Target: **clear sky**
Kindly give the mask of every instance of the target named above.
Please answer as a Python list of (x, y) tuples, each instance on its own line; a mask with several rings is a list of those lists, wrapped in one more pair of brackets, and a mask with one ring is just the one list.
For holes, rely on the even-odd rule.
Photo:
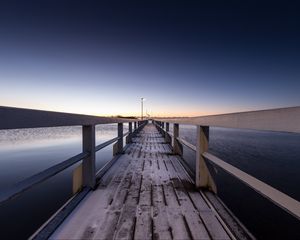
[(0, 105), (99, 115), (140, 115), (140, 97), (146, 98), (145, 108), (149, 114), (159, 116), (191, 116), (291, 106), (300, 106), (300, 8), (295, 1), (268, 2), (260, 1), (83, 1), (46, 0), (40, 1), (0, 1)]

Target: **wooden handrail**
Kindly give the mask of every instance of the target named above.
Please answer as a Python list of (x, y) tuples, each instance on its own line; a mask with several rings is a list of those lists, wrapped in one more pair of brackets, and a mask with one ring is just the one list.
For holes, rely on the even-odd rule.
[(300, 133), (300, 107), (299, 106), (295, 107), (284, 108), (265, 110), (244, 112), (234, 113), (215, 115), (196, 117), (184, 118), (155, 118), (156, 121), (173, 123), (193, 125), (197, 125), (215, 127), (235, 128), (244, 129), (262, 130), (271, 131), (278, 131)]
[(105, 117), (100, 117), (87, 115), (75, 114), (56, 112), (46, 111), (27, 109), (7, 107), (0, 106), (0, 130), (5, 129), (33, 128), (46, 127), (71, 126), (77, 126), (92, 125), (112, 123), (118, 123), (135, 122), (140, 120), (136, 119)]

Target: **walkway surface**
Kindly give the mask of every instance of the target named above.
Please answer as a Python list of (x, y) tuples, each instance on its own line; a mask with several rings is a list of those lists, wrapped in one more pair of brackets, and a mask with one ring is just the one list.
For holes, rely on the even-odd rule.
[(183, 168), (177, 156), (171, 154), (171, 149), (154, 125), (148, 123), (133, 140), (133, 142), (124, 153), (103, 177), (97, 189), (89, 194), (66, 219), (60, 227), (52, 235), (51, 239), (223, 239), (232, 239), (221, 223), (202, 192), (195, 189), (193, 181)]

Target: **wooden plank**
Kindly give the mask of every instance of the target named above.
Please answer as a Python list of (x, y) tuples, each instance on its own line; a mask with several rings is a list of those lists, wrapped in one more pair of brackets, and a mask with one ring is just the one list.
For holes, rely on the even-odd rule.
[(121, 211), (121, 215), (115, 230), (114, 238), (119, 239), (129, 239), (133, 238), (136, 234), (136, 222), (141, 221), (140, 217), (138, 221), (136, 216), (137, 214), (137, 204), (140, 198), (140, 192), (142, 177), (142, 171), (144, 159), (139, 158), (135, 160), (135, 165), (130, 166), (134, 171), (134, 176), (132, 180), (132, 183), (129, 190), (124, 206)]
[(164, 185), (168, 178), (168, 176), (163, 173), (165, 167), (163, 166), (162, 159), (157, 158), (153, 158), (153, 166), (152, 170), (153, 170), (152, 174), (153, 184), (153, 239), (172, 239), (171, 227), (168, 221), (167, 215), (166, 204), (166, 200), (164, 192)]
[(198, 191), (198, 189), (195, 189), (195, 184), (193, 180), (190, 177), (181, 164), (178, 158), (178, 156), (173, 156), (171, 160), (173, 163), (173, 165), (175, 168), (179, 173), (179, 177), (184, 186), (188, 193), (194, 205), (200, 213), (203, 211), (211, 211), (211, 210), (208, 205), (205, 201), (201, 196)]
[(139, 201), (140, 196), (140, 191), (142, 179), (142, 176), (141, 171), (142, 173), (143, 160), (139, 159), (136, 163), (135, 167), (134, 176), (125, 202), (121, 212), (121, 216), (118, 223), (116, 227), (116, 231), (114, 237), (114, 238), (119, 239), (133, 239), (135, 230), (136, 220), (136, 211), (137, 205)]
[[(104, 221), (100, 225), (99, 231), (96, 233), (95, 238), (105, 238), (103, 239), (110, 238), (115, 234), (121, 238), (125, 234), (123, 230), (120, 232), (120, 226), (130, 229), (126, 232), (129, 232), (132, 227), (127, 219), (124, 219), (124, 215), (127, 215), (129, 212), (133, 211), (133, 207), (129, 206), (124, 207), (124, 202), (125, 202), (130, 188), (132, 184), (133, 175), (135, 170), (135, 166), (136, 162), (131, 162), (128, 167), (128, 170), (115, 192), (112, 201), (108, 207), (108, 210), (105, 215)], [(109, 217), (109, 221), (105, 220)]]
[[(110, 235), (107, 239), (111, 239), (113, 235), (113, 239), (133, 239), (134, 233), (135, 223), (135, 219), (136, 205), (125, 205), (122, 210), (122, 213), (117, 224), (115, 226), (115, 233)], [(101, 233), (100, 236), (101, 238)]]
[(135, 239), (152, 239), (152, 220), (151, 216), (152, 198), (152, 186), (151, 177), (152, 163), (151, 159), (145, 159), (144, 162), (145, 162), (144, 167), (142, 174), (143, 178), (142, 179), (142, 183), (140, 191), (140, 196), (137, 211), (137, 215), (135, 231)]
[[(199, 213), (195, 208), (181, 181), (178, 177), (178, 173), (169, 158), (168, 160), (167, 158), (166, 163), (169, 170), (170, 178), (174, 186), (176, 194), (180, 203), (181, 207), (181, 211), (184, 217), (185, 224), (188, 231), (190, 235), (193, 239), (210, 239), (210, 238), (206, 230), (204, 225), (201, 220), (199, 216)], [(178, 160), (176, 158), (172, 158), (173, 162)]]
[(152, 239), (152, 235), (153, 229), (151, 213), (151, 206), (139, 205), (137, 208), (136, 216), (137, 214), (136, 223), (134, 237), (134, 239)]
[(185, 222), (184, 221), (183, 216), (180, 210), (180, 205), (177, 197), (172, 183), (169, 177), (169, 173), (168, 172), (169, 170), (166, 164), (165, 160), (160, 157), (160, 161), (162, 166), (162, 175), (164, 176), (165, 180), (163, 187), (164, 192), (167, 206), (166, 207), (166, 214), (170, 227), (170, 232), (172, 236), (173, 239), (190, 239), (190, 237), (188, 231), (185, 226)]
[(205, 225), (212, 239), (223, 239), (225, 240), (230, 239), (230, 238), (220, 223), (217, 219), (214, 213), (210, 211), (203, 211), (205, 212), (201, 212), (201, 218)]

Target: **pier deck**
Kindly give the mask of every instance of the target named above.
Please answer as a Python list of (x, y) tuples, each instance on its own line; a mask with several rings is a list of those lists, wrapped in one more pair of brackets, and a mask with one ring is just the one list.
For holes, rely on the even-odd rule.
[(165, 143), (164, 139), (153, 124), (147, 124), (132, 141), (133, 141), (117, 161), (106, 173), (102, 178), (96, 190), (89, 193), (51, 236), (52, 239), (233, 239), (233, 235), (212, 207), (204, 193), (194, 187), (194, 183), (181, 164), (177, 155), (173, 155), (170, 145)]

